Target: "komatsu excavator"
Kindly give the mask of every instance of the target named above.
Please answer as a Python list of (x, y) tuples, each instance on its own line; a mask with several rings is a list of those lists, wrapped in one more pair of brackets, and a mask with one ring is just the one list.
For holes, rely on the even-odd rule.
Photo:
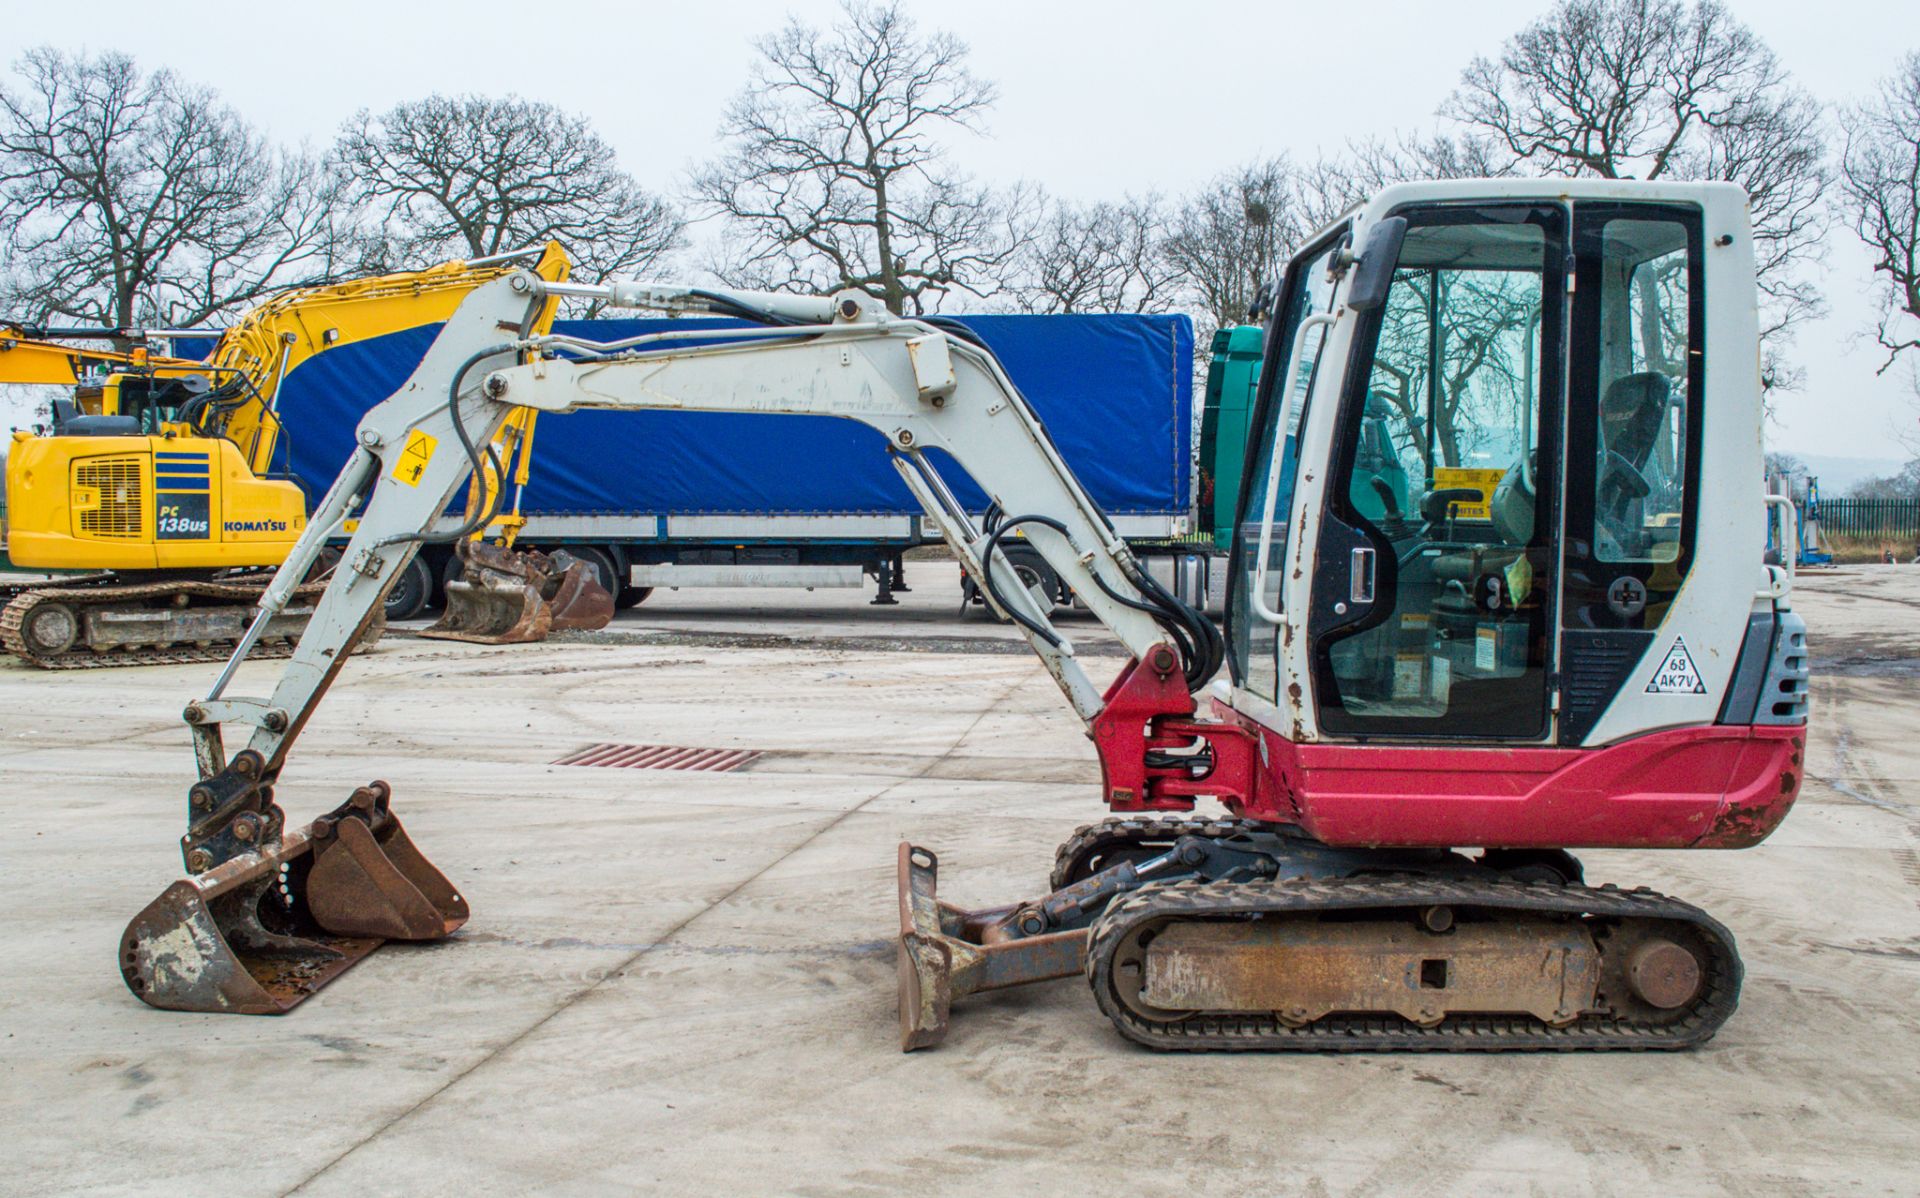
[[(902, 844), (898, 860), (902, 1047), (941, 1041), (957, 997), (1080, 972), (1122, 1036), (1160, 1049), (1650, 1049), (1698, 1045), (1734, 1011), (1743, 972), (1730, 932), (1698, 908), (1647, 890), (1585, 885), (1573, 848), (1747, 848), (1770, 834), (1796, 797), (1803, 770), (1807, 673), (1804, 623), (1789, 609), (1790, 569), (1765, 565), (1753, 239), (1745, 194), (1735, 185), (1553, 180), (1415, 182), (1388, 188), (1326, 229), (1289, 262), (1270, 318), (1237, 530), (1225, 634), (1150, 578), (1079, 484), (994, 356), (955, 323), (892, 316), (859, 292), (820, 299), (626, 283), (558, 284), (524, 271), (483, 285), (462, 302), (406, 387), (365, 415), (353, 454), (271, 586), (257, 628), (285, 601), (322, 547), (316, 531), (361, 512), (347, 555), (271, 695), (227, 696), (232, 667), (187, 712), (199, 767), (182, 844), (189, 871), (129, 925), (119, 961), (129, 987), (152, 1006), (199, 1011), (284, 1012), (385, 940), (443, 938), (467, 920), (466, 901), (408, 840), (381, 781), (307, 825), (288, 824), (275, 795), (294, 740), (482, 447), (517, 408), (799, 413), (864, 421), (884, 435), (892, 464), (997, 609), (1013, 619), (1090, 732), (1112, 818), (1083, 828), (1060, 848), (1047, 895), (988, 911), (941, 902), (934, 853)], [(531, 332), (544, 303), (568, 294), (626, 307), (723, 313), (758, 323), (709, 345), (672, 331), (601, 344)], [(1002, 543), (1018, 529), (1132, 656), (1104, 688), (1007, 566)], [(959, 462), (1004, 515), (989, 531), (958, 503), (938, 467)], [(1203, 797), (1226, 812), (1190, 815)]]
[[(267, 577), (256, 568), (278, 565), (307, 527), (307, 498), (290, 476), (273, 470), (282, 442), (280, 387), (292, 369), (332, 347), (445, 320), (474, 287), (524, 268), (548, 282), (565, 280), (571, 263), (557, 242), (538, 250), (343, 283), (289, 290), (254, 308), (222, 336), (205, 362), (75, 349), (44, 339), (0, 338), (0, 379), (24, 382), (73, 382), (75, 395), (55, 401), (51, 435), (16, 433), (7, 458), (8, 556), (20, 568), (84, 574), (0, 591), (0, 644), (23, 661), (46, 669), (224, 660), (250, 621)], [(314, 587), (256, 637), (254, 656), (285, 656), (300, 632)], [(125, 337), (125, 330), (64, 329), (61, 338)], [(505, 486), (504, 470), (490, 462), (489, 487)], [(540, 314), (539, 329), (551, 327), (552, 304)]]

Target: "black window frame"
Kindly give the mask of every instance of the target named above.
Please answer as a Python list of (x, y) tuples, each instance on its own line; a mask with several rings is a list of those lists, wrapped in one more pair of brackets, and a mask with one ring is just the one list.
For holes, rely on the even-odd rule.
[[(1683, 585), (1692, 563), (1697, 535), (1707, 367), (1704, 213), (1697, 204), (1643, 201), (1588, 201), (1575, 205), (1572, 238), (1576, 286), (1567, 345), (1588, 347), (1592, 367), (1568, 379), (1568, 405), (1561, 629), (1565, 631), (1627, 630), (1652, 631)], [(1596, 504), (1600, 393), (1600, 345), (1605, 297), (1601, 269), (1605, 256), (1599, 252), (1582, 253), (1588, 237), (1599, 238), (1610, 220), (1673, 221), (1687, 230), (1688, 308), (1687, 380), (1681, 535), (1675, 560), (1621, 561), (1600, 558), (1597, 551)], [(1614, 581), (1629, 575), (1645, 587), (1643, 608), (1625, 616), (1608, 604), (1608, 591)]]

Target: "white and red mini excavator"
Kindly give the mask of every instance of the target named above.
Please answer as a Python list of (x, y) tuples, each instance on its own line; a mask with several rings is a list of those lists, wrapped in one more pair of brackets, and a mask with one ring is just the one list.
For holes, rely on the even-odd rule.
[[(1575, 848), (1747, 848), (1778, 825), (1800, 788), (1806, 716), (1806, 630), (1789, 606), (1790, 568), (1766, 566), (1755, 275), (1747, 197), (1734, 185), (1555, 180), (1420, 182), (1390, 187), (1322, 232), (1290, 261), (1274, 295), (1239, 514), (1224, 632), (1149, 576), (1073, 476), (991, 352), (956, 323), (891, 315), (861, 293), (816, 298), (627, 283), (558, 284), (526, 271), (483, 284), (462, 302), (406, 387), (365, 415), (353, 454), (270, 589), (260, 619), (269, 622), (336, 527), (357, 514), (350, 545), (272, 695), (228, 697), (232, 666), (188, 712), (198, 763), (183, 846), (189, 871), (128, 927), (120, 962), (130, 988), (155, 1007), (269, 1013), (288, 1009), (385, 940), (445, 937), (468, 918), (463, 899), (409, 842), (379, 781), (308, 825), (288, 825), (272, 790), (295, 738), (429, 530), (515, 410), (656, 409), (803, 414), (860, 420), (884, 434), (893, 465), (998, 611), (1015, 621), (1090, 731), (1112, 817), (1062, 845), (1046, 896), (992, 911), (963, 911), (937, 899), (935, 855), (903, 844), (898, 868), (903, 1046), (938, 1043), (961, 995), (1084, 970), (1099, 1006), (1128, 1039), (1172, 1050), (1685, 1048), (1707, 1039), (1735, 1008), (1743, 969), (1728, 931), (1694, 906), (1641, 889), (1585, 886)], [(1132, 655), (1104, 689), (1009, 568), (1001, 547), (1018, 532)], [(544, 303), (570, 294), (621, 306), (742, 316), (739, 331), (659, 332), (605, 344), (534, 333)], [(950, 458), (993, 500), (991, 523), (964, 509), (936, 468)], [(1225, 812), (1186, 815), (1204, 798)]]

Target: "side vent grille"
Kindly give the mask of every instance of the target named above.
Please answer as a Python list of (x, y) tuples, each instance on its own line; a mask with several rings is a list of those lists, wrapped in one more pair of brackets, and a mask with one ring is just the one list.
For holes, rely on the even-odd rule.
[(108, 457), (87, 459), (74, 465), (74, 487), (98, 491), (98, 506), (76, 513), (79, 534), (110, 539), (138, 539), (142, 533), (142, 519), (145, 506), (142, 491), (142, 459), (138, 457)]
[(1566, 634), (1562, 640), (1560, 743), (1581, 744), (1611, 704), (1626, 677), (1642, 658), (1653, 636), (1637, 630), (1598, 630)]
[(1793, 611), (1778, 612), (1778, 628), (1759, 706), (1754, 716), (1756, 724), (1789, 725), (1804, 724), (1807, 720), (1810, 664), (1804, 619)]

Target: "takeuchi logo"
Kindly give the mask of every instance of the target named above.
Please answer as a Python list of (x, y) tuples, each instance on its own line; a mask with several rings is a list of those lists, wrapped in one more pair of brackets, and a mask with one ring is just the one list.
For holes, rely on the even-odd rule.
[(231, 533), (274, 532), (284, 532), (288, 530), (287, 522), (279, 520), (252, 520), (248, 521), (227, 521), (224, 525), (224, 531)]

